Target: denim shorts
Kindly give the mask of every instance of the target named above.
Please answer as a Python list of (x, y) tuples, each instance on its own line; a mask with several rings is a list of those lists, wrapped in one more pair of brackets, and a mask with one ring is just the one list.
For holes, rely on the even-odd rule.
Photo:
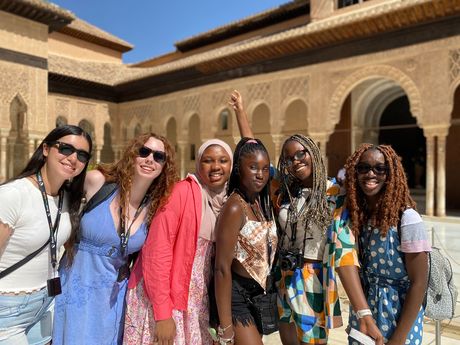
[(51, 341), (52, 329), (52, 317), (54, 306), (54, 299), (48, 296), (47, 287), (40, 290), (29, 294), (9, 296), (0, 294), (0, 345), (30, 345), (34, 344), (39, 345), (46, 344)]

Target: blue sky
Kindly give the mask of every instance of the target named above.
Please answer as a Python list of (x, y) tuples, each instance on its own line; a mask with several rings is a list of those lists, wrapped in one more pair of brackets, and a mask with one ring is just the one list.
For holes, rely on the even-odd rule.
[(71, 11), (80, 18), (133, 44), (135, 48), (130, 52), (124, 54), (124, 62), (129, 63), (140, 61), (175, 50), (174, 43), (181, 40), (248, 16), (252, 15), (288, 2), (290, 0), (234, 0), (230, 1), (214, 0), (130, 0), (50, 0), (56, 4)]

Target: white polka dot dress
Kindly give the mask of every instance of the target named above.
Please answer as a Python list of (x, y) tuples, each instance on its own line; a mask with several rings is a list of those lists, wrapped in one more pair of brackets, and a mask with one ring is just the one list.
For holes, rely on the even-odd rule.
[[(404, 254), (400, 250), (400, 241), (397, 229), (390, 229), (386, 237), (382, 237), (378, 229), (373, 228), (364, 230), (359, 239), (363, 253), (361, 257), (363, 278), (362, 280), (365, 293), (374, 318), (384, 338), (384, 342), (388, 341), (396, 328), (405, 298), (406, 293), (409, 287), (409, 279), (404, 264)], [(405, 344), (421, 344), (423, 332), (423, 307), (422, 307), (407, 337)], [(350, 325), (359, 330), (359, 326), (355, 315), (350, 312)], [(349, 338), (349, 344), (353, 344), (353, 340)]]

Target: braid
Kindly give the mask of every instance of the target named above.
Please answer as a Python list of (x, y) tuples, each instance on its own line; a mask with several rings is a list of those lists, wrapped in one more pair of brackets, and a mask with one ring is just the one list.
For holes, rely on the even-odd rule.
[(310, 138), (299, 134), (295, 134), (287, 139), (283, 145), (280, 158), (278, 165), (278, 170), (280, 174), (280, 196), (282, 201), (287, 201), (292, 205), (296, 205), (298, 196), (301, 189), (301, 185), (297, 179), (289, 173), (284, 152), (285, 146), (291, 141), (295, 141), (301, 144), (306, 150), (311, 157), (312, 163), (313, 186), (312, 187), (311, 197), (306, 200), (306, 207), (303, 208), (303, 212), (293, 221), (299, 221), (313, 223), (317, 224), (319, 228), (325, 232), (331, 221), (331, 213), (328, 206), (326, 193), (327, 189), (327, 179), (326, 170), (320, 150), (315, 142)]
[(378, 150), (383, 154), (388, 170), (385, 186), (380, 192), (380, 196), (375, 213), (376, 222), (375, 226), (380, 229), (382, 236), (386, 235), (390, 227), (397, 227), (402, 213), (407, 207), (415, 208), (416, 204), (410, 195), (406, 177), (400, 158), (391, 146), (387, 145), (381, 145), (375, 146), (371, 144), (362, 144), (348, 159), (345, 166), (346, 170), (347, 206), (349, 210), (352, 222), (352, 230), (355, 235), (358, 235), (363, 226), (367, 223), (372, 215), (368, 214), (364, 195), (358, 185), (357, 174), (355, 169), (361, 158), (362, 154), (368, 150)]

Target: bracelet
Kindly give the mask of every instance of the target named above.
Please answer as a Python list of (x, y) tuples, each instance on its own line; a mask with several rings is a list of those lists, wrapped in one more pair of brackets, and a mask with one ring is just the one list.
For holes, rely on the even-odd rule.
[(219, 341), (219, 345), (222, 345), (233, 344), (234, 340), (235, 333), (234, 335), (234, 332), (230, 338), (225, 338), (219, 337), (218, 343)]
[(225, 331), (229, 329), (229, 328), (233, 326), (233, 324), (232, 323), (225, 327), (221, 327), (219, 324), (217, 331), (218, 335), (221, 336), (223, 335)]
[(372, 316), (372, 314), (371, 310), (367, 308), (368, 309), (363, 309), (356, 311), (356, 315), (358, 319), (361, 319), (366, 316)]

